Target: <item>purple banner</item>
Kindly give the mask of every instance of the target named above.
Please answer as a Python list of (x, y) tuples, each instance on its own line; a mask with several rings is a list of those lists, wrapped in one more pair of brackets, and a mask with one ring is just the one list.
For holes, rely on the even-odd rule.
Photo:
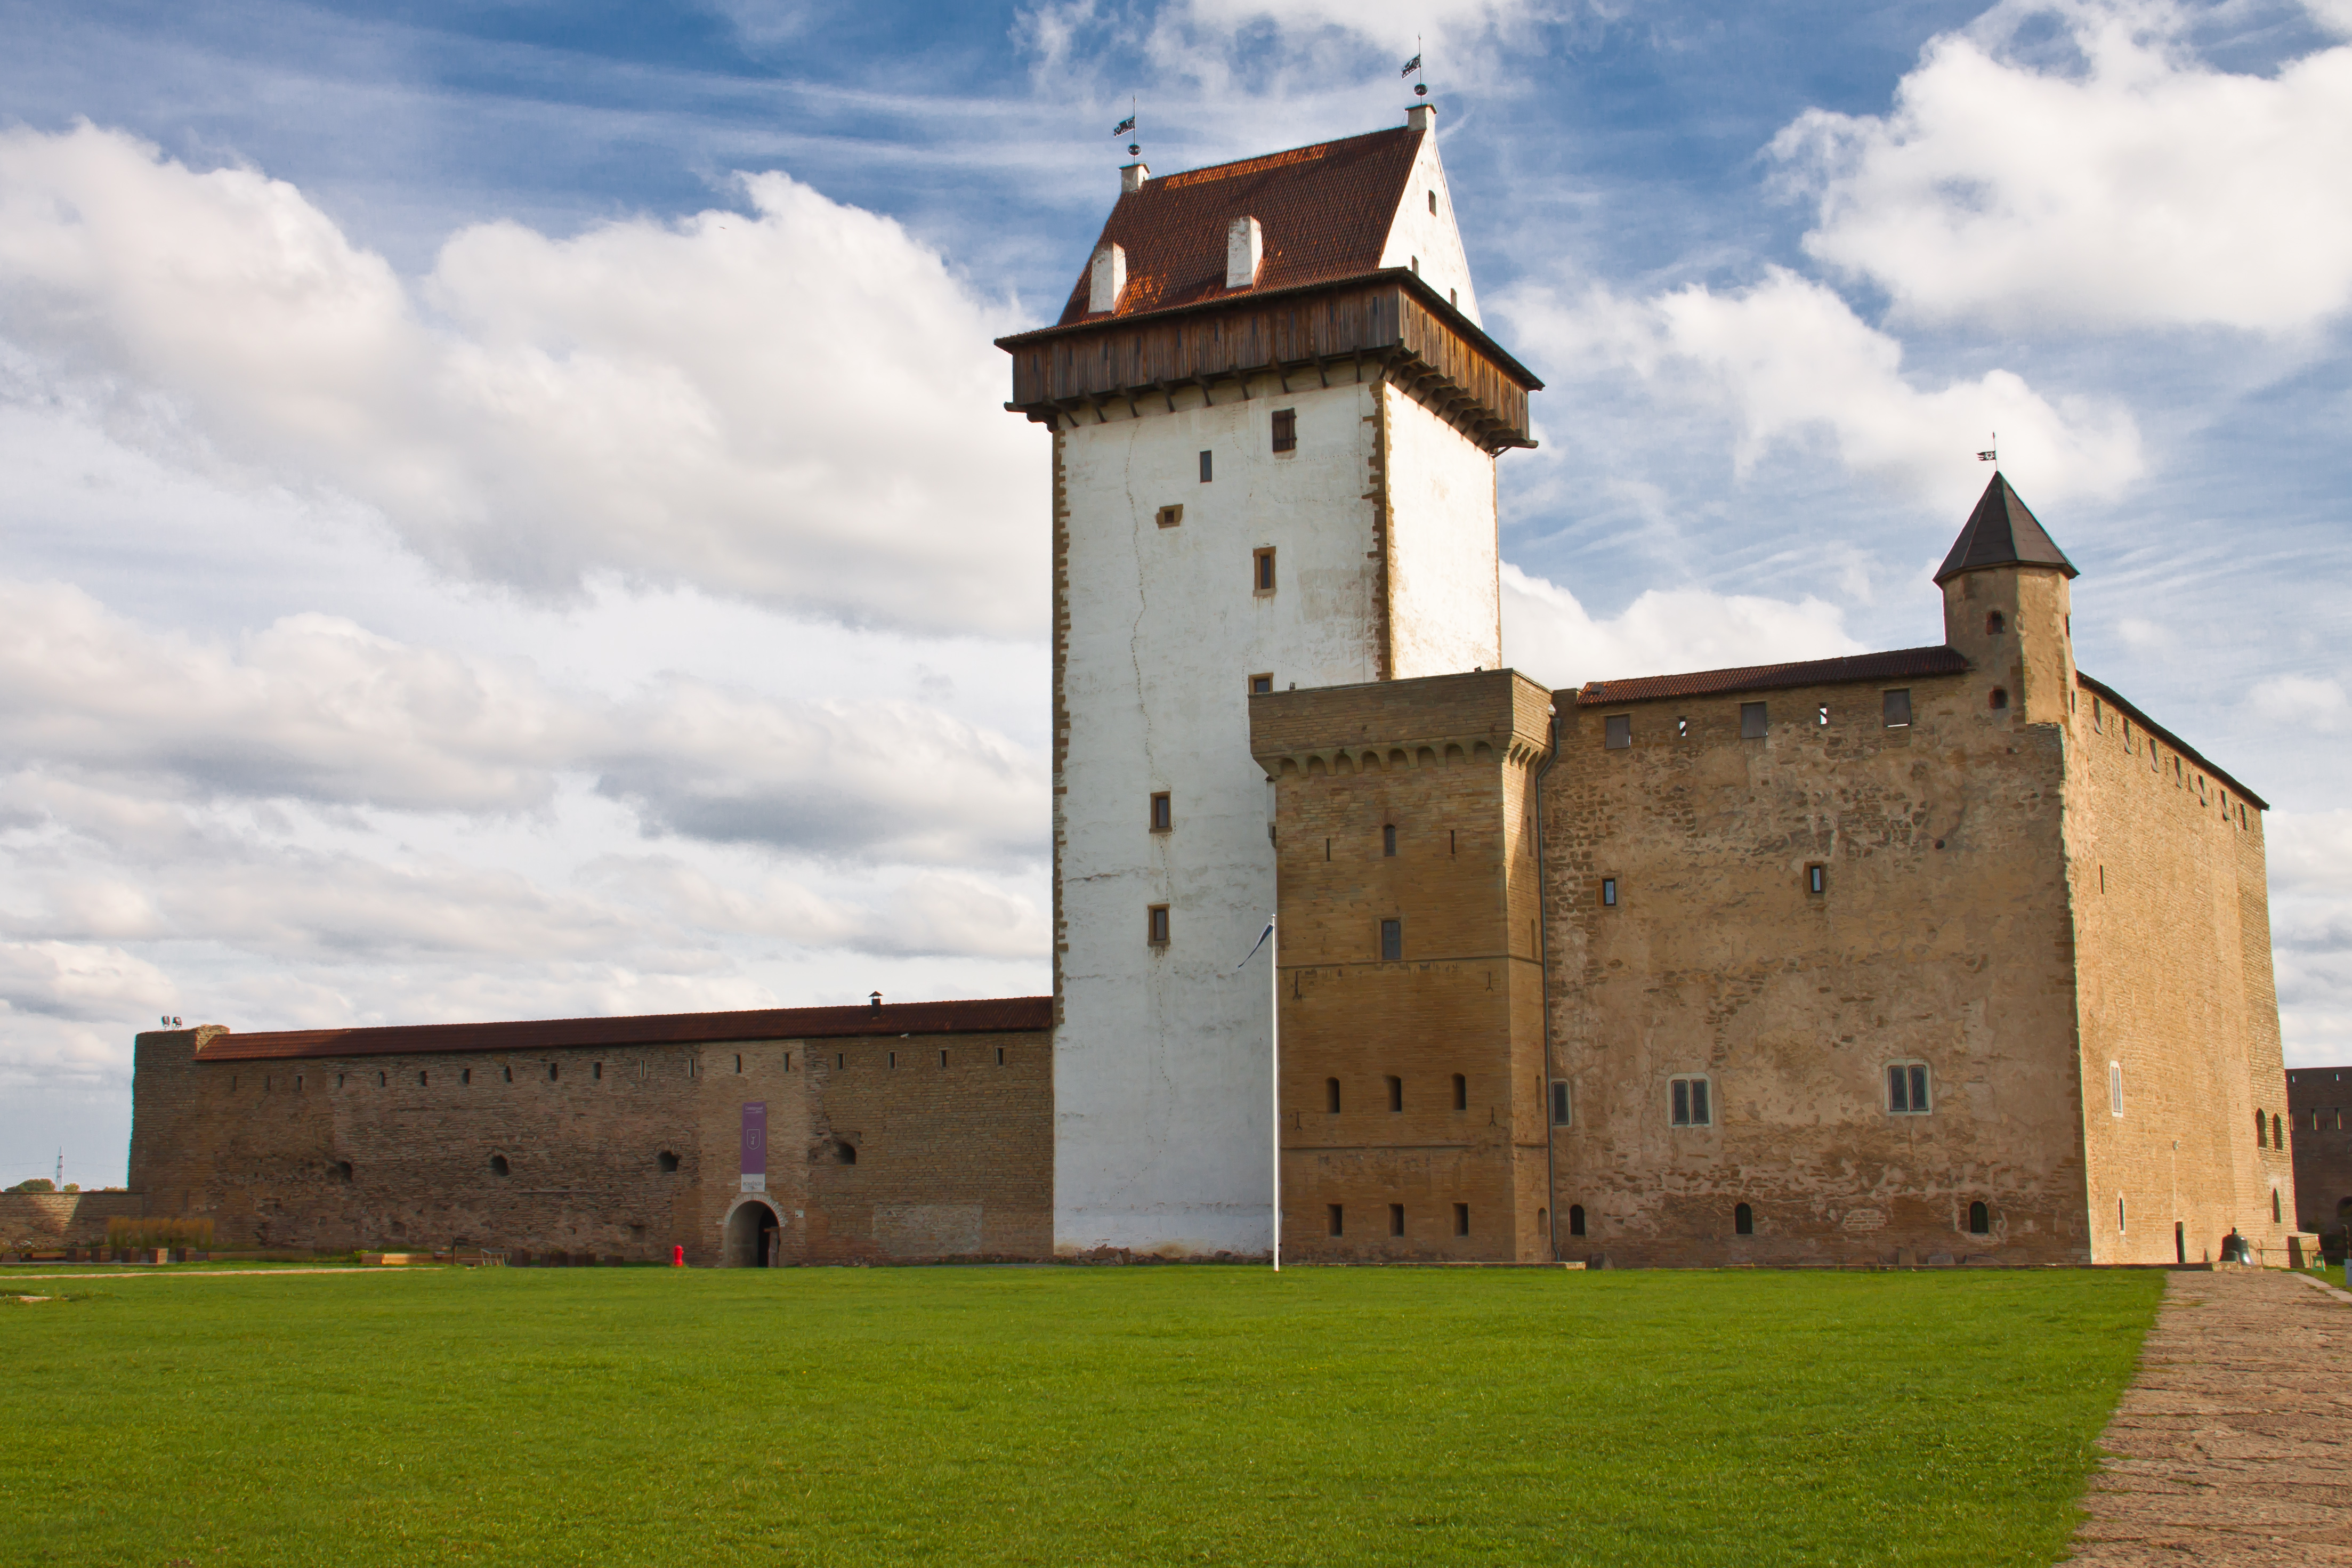
[(741, 1173), (746, 1175), (764, 1175), (766, 1167), (767, 1108), (764, 1102), (749, 1102), (742, 1105), (741, 1147)]

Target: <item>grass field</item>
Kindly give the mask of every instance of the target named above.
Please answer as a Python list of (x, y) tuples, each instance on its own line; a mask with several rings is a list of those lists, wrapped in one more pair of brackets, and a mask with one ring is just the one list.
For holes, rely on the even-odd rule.
[(2063, 1552), (2080, 1491), (2163, 1284), (2157, 1272), (1785, 1274), (1291, 1269), (1172, 1267), (1099, 1269), (502, 1270), (26, 1281), (0, 1289), (68, 1291), (67, 1300), (0, 1306), (0, 1528), (9, 1563), (79, 1564), (770, 1563), (2050, 1563)]

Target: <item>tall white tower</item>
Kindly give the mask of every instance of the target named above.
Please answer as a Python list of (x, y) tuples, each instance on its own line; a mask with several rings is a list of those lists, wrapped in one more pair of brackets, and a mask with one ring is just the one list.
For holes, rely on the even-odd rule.
[(1155, 179), (1136, 164), (1057, 324), (999, 341), (1013, 358), (1013, 408), (1054, 430), (1055, 1204), (1057, 1252), (1264, 1256), (1270, 1237), (1269, 1021), (1265, 970), (1234, 971), (1275, 905), (1268, 783), (1249, 752), (1249, 693), (1465, 671), (1500, 665), (1495, 455), (1528, 440), (1526, 397), (1539, 383), (1485, 335), (1440, 160), (1431, 106), (1413, 105), (1405, 127)]

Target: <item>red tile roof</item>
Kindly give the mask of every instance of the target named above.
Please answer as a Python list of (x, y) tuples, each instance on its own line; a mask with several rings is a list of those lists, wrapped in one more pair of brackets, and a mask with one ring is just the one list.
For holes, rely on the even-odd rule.
[(1947, 646), (1864, 654), (1833, 658), (1588, 683), (1574, 695), (1580, 707), (1606, 706), (1663, 698), (1696, 696), (1833, 683), (1963, 673), (1969, 668), (1964, 656)]
[[(1125, 248), (1128, 282), (1115, 315), (1128, 316), (1222, 298), (1356, 278), (1376, 271), (1424, 132), (1398, 128), (1148, 180), (1139, 190), (1121, 194), (1081, 272), (1057, 324), (1067, 326), (1087, 320), (1090, 260), (1103, 244), (1117, 243)], [(1224, 289), (1227, 232), (1234, 218), (1257, 217), (1265, 248), (1255, 290)]]
[(204, 1040), (194, 1053), (199, 1061), (502, 1051), (803, 1038), (1023, 1032), (1043, 1032), (1054, 1025), (1051, 996), (698, 1013), (613, 1017), (245, 1033), (221, 1032)]

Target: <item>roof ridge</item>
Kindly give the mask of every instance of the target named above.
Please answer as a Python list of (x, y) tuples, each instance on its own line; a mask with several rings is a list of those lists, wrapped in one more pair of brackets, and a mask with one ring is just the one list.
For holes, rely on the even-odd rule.
[(1145, 194), (1156, 189), (1179, 189), (1191, 185), (1324, 158), (1333, 150), (1346, 143), (1380, 137), (1417, 134), (1411, 127), (1387, 127), (1381, 130), (1306, 144), (1284, 150), (1177, 172), (1146, 180), (1141, 188)]

